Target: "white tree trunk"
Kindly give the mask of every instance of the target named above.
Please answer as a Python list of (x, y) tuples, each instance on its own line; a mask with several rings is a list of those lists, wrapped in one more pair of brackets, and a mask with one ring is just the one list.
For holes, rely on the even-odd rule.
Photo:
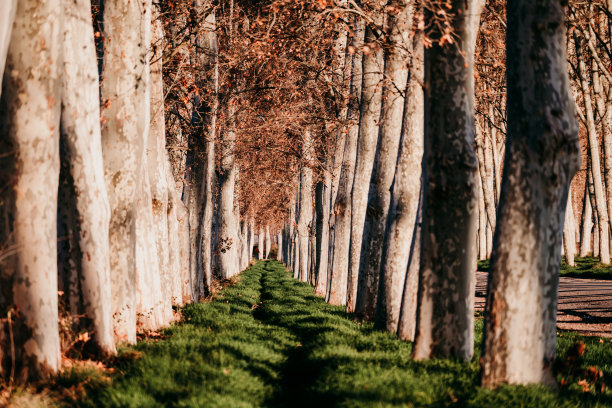
[(178, 219), (178, 212), (177, 207), (180, 200), (176, 191), (170, 163), (168, 162), (166, 166), (166, 175), (168, 186), (168, 212), (167, 216), (168, 224), (168, 242), (169, 260), (168, 264), (169, 272), (172, 278), (172, 296), (176, 304), (183, 305), (192, 300), (191, 291), (183, 292), (183, 288), (189, 287), (189, 282), (183, 282), (181, 263), (181, 250)]
[(574, 216), (572, 195), (571, 184), (568, 194), (568, 202), (567, 202), (565, 219), (563, 233), (563, 239), (565, 251), (564, 252), (567, 264), (571, 266), (575, 266), (576, 243), (575, 226), (575, 220)]
[(150, 43), (151, 13), (151, 0), (139, 1), (104, 0), (104, 62), (101, 94), (102, 104), (102, 141), (106, 183), (111, 209), (110, 240), (111, 289), (115, 336), (116, 340), (136, 343), (136, 283), (135, 250), (136, 246), (135, 223), (135, 205), (141, 183), (143, 151), (149, 128), (149, 118), (148, 47)]
[(2, 92), (2, 82), (8, 49), (10, 43), (11, 33), (13, 28), (13, 24), (17, 7), (17, 0), (5, 0), (2, 8), (0, 11), (0, 97)]
[(263, 229), (260, 227), (258, 234), (258, 255), (259, 253), (258, 259), (263, 260), (261, 259), (265, 259), (265, 254), (264, 245), (265, 237)]
[[(376, 28), (367, 25), (365, 33), (364, 44), (369, 47), (369, 52), (363, 56), (363, 78), (360, 108), (360, 119), (357, 154), (351, 197), (351, 231), (347, 291), (347, 310), (350, 314), (355, 310), (357, 293), (363, 229), (365, 221), (367, 203), (370, 181), (373, 167), (378, 135), (378, 125), (381, 109), (383, 72), (384, 62), (382, 47), (378, 47), (375, 43), (377, 37)], [(377, 22), (381, 23), (382, 17), (377, 14)]]
[(305, 282), (309, 279), (309, 266), (310, 254), (309, 250), (310, 232), (311, 224), (313, 219), (312, 212), (312, 170), (310, 166), (313, 158), (313, 150), (311, 134), (309, 130), (305, 130), (303, 135), (302, 154), (302, 167), (300, 175), (300, 204), (299, 215), (297, 225), (299, 252), (299, 268), (298, 279)]
[[(402, 130), (402, 123), (405, 100), (403, 93), (407, 85), (409, 55), (407, 51), (410, 39), (409, 37), (412, 26), (413, 2), (409, 0), (403, 0), (395, 3), (395, 8), (388, 18), (384, 70), (385, 84), (382, 97), (383, 100), (377, 149), (370, 186), (363, 232), (355, 313), (358, 317), (369, 320), (375, 318), (379, 285), (379, 278), (381, 274), (381, 260), (387, 224), (387, 217), (391, 200), (391, 190), (395, 173)], [(391, 285), (383, 289), (385, 296), (393, 294), (386, 291), (394, 286), (400, 288), (394, 300), (388, 299), (381, 306), (392, 306), (387, 301), (393, 303), (397, 302), (397, 314), (399, 314), (400, 293), (405, 275), (405, 266), (399, 275), (387, 270), (382, 271), (383, 277)], [(419, 187), (417, 183), (417, 192), (415, 202), (418, 201), (418, 193)], [(397, 329), (395, 321), (393, 331)], [(385, 311), (381, 316), (387, 317)]]
[(593, 223), (591, 201), (589, 196), (588, 185), (588, 179), (586, 184), (583, 203), (582, 224), (580, 244), (580, 251), (579, 253), (580, 257), (586, 257), (591, 250), (591, 239)]
[(73, 217), (78, 224), (80, 256), (80, 283), (82, 299), (87, 316), (91, 321), (95, 340), (103, 352), (112, 354), (116, 352), (114, 343), (111, 304), (109, 249), (109, 231), (110, 209), (104, 178), (101, 138), (98, 71), (91, 16), (91, 0), (63, 0), (64, 13), (63, 50), (62, 103), (61, 130), (69, 152), (70, 171), (74, 185), (77, 214)]
[(284, 261), (283, 260), (284, 253), (283, 248), (283, 233), (282, 231), (277, 234), (277, 246), (278, 250), (277, 251), (277, 255), (276, 259), (280, 262)]
[(343, 155), (343, 159), (338, 189), (333, 206), (333, 212), (330, 222), (330, 242), (327, 291), (326, 296), (328, 302), (335, 305), (345, 305), (347, 301), (347, 285), (349, 262), (349, 254), (351, 231), (351, 195), (355, 170), (357, 150), (357, 144), (359, 129), (359, 108), (363, 76), (362, 75), (362, 54), (361, 49), (363, 45), (364, 31), (364, 21), (359, 17), (355, 23), (355, 32), (350, 46), (357, 50), (352, 59), (350, 94), (347, 119), (349, 124)]
[[(379, 288), (375, 326), (391, 332), (397, 332), (401, 308), (404, 319), (404, 331), (414, 331), (416, 320), (416, 301), (418, 285), (418, 268), (410, 267), (409, 263), (411, 256), (416, 261), (419, 257), (410, 250), (418, 243), (414, 242), (420, 198), (424, 136), (423, 109), (423, 71), (424, 67), (423, 50), (423, 32), (417, 32), (414, 39), (407, 44), (407, 48), (410, 53), (410, 79), (406, 88), (401, 145), (394, 178), (387, 225), (382, 253)], [(407, 328), (412, 319), (412, 329)], [(402, 299), (406, 299), (402, 308)], [(407, 285), (405, 279), (411, 280)]]
[(266, 225), (265, 234), (265, 257), (266, 259), (270, 259), (271, 241), (271, 239), (269, 227), (270, 226)]
[(3, 167), (3, 186), (10, 187), (3, 198), (3, 220), (3, 241), (17, 253), (6, 260), (0, 275), (0, 300), (2, 316), (6, 317), (11, 309), (13, 339), (15, 344), (14, 367), (11, 361), (11, 347), (3, 326), (0, 336), (0, 374), (9, 379), (12, 369), (18, 381), (40, 378), (47, 374), (57, 372), (61, 365), (58, 326), (57, 261), (57, 216), (59, 172), (59, 137), (61, 85), (60, 81), (62, 8), (59, 0), (46, 1), (22, 0), (18, 3), (6, 61), (6, 73), (4, 83), (5, 94), (0, 121), (2, 152), (5, 157)]
[(417, 326), (413, 355), (415, 359), (454, 356), (464, 360), (472, 359), (474, 343), (474, 302), (476, 258), (476, 231), (478, 212), (478, 165), (474, 145), (474, 83), (473, 66), (474, 50), (480, 14), (484, 1), (480, 0), (452, 1), (453, 8), (449, 11), (456, 16), (453, 20), (453, 31), (460, 39), (460, 46), (449, 44), (445, 46), (435, 45), (425, 51), (425, 133), (423, 231)]
[(219, 252), (219, 266), (220, 276), (225, 279), (233, 276), (238, 272), (236, 260), (238, 255), (238, 238), (236, 235), (237, 230), (234, 209), (235, 180), (237, 171), (235, 161), (235, 141), (236, 137), (233, 122), (235, 119), (234, 107), (231, 100), (229, 103), (228, 114), (230, 125), (229, 129), (226, 129), (221, 136), (221, 141), (222, 157), (218, 175), (219, 185), (219, 202), (218, 206), (219, 216), (219, 245), (221, 248)]
[[(576, 44), (579, 69), (579, 76), (584, 102), (589, 151), (591, 159), (591, 169), (593, 180), (595, 204), (595, 208), (598, 217), (599, 235), (599, 252), (602, 264), (610, 264), (609, 220), (602, 176), (601, 172), (600, 151), (595, 122), (591, 96), (591, 89), (587, 76), (588, 74), (584, 60), (579, 50), (580, 46)], [(575, 36), (577, 43), (580, 40)]]
[(556, 324), (558, 279), (562, 234), (570, 181), (580, 166), (580, 148), (573, 101), (567, 73), (565, 8), (561, 2), (550, 0), (517, 0), (507, 3), (507, 52), (508, 126), (506, 156), (487, 300), (482, 382), (483, 386), (492, 387), (505, 383), (514, 384), (543, 383), (556, 384), (552, 371), (556, 350)]

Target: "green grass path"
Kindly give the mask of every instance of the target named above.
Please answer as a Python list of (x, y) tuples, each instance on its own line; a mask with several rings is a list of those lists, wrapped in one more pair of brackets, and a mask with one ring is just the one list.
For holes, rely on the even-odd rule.
[[(359, 324), (350, 320), (342, 308), (329, 305), (314, 295), (311, 286), (293, 279), (277, 261), (263, 261), (242, 272), (238, 284), (223, 289), (212, 302), (189, 305), (183, 309), (185, 321), (168, 329), (164, 340), (143, 342), (122, 352), (128, 354), (134, 350), (142, 354), (139, 359), (119, 362), (111, 385), (100, 385), (90, 380), (88, 396), (70, 405), (93, 407), (241, 407), (264, 406), (310, 407), (405, 406), (466, 406), (470, 407), (527, 406), (612, 406), (612, 392), (602, 394), (584, 393), (576, 383), (558, 393), (539, 387), (503, 387), (494, 392), (478, 388), (478, 354), (469, 365), (447, 359), (418, 363), (410, 360), (411, 343), (398, 341), (393, 335), (375, 331), (370, 324)], [(605, 373), (606, 379), (612, 378), (612, 346), (591, 338), (586, 340), (585, 364), (597, 364)], [(577, 336), (566, 333), (560, 339), (559, 352), (563, 356)], [(482, 322), (477, 321), (477, 345), (481, 338)], [(66, 385), (75, 380), (67, 372), (62, 378)]]

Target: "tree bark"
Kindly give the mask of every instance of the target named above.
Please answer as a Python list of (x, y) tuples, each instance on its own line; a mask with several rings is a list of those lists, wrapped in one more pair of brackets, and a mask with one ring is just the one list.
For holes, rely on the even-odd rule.
[(315, 286), (314, 293), (322, 297), (326, 294), (328, 281), (327, 275), (329, 255), (329, 245), (330, 231), (329, 227), (330, 217), (330, 209), (332, 174), (326, 167), (323, 172), (323, 180), (317, 182), (315, 190), (316, 228), (316, 241), (315, 278)]
[(309, 252), (310, 230), (313, 217), (312, 214), (312, 168), (310, 167), (313, 156), (312, 138), (309, 130), (305, 130), (303, 135), (302, 154), (302, 166), (300, 174), (300, 195), (299, 214), (297, 224), (297, 228), (299, 251), (299, 268), (298, 279), (305, 282), (309, 279), (309, 263), (310, 257)]
[[(383, 49), (377, 46), (376, 42), (379, 35), (377, 28), (368, 25), (365, 32), (364, 47), (368, 47), (368, 52), (364, 52), (362, 60), (363, 72), (362, 90), (360, 105), (360, 120), (357, 153), (351, 198), (351, 230), (349, 256), (347, 293), (347, 310), (350, 314), (355, 311), (356, 305), (363, 230), (365, 221), (369, 188), (375, 157), (378, 134), (378, 125), (381, 110), (384, 57)], [(382, 15), (378, 11), (374, 16), (376, 25), (382, 25)]]
[(234, 212), (234, 198), (236, 173), (235, 154), (235, 145), (236, 137), (234, 127), (235, 111), (234, 101), (230, 100), (228, 110), (228, 116), (230, 123), (229, 128), (222, 133), (221, 138), (221, 147), (222, 151), (221, 164), (218, 172), (219, 188), (219, 245), (221, 249), (219, 251), (219, 266), (220, 276), (225, 279), (233, 276), (238, 272), (236, 269), (236, 259), (238, 255), (238, 241), (236, 223)]
[(568, 199), (566, 209), (563, 233), (564, 252), (567, 264), (571, 266), (575, 266), (576, 243), (575, 228), (575, 221), (573, 208), (572, 195), (571, 184), (568, 194)]
[(454, 0), (450, 11), (456, 16), (451, 27), (461, 41), (459, 45), (434, 46), (425, 51), (425, 131), (424, 176), (424, 206), (418, 308), (418, 318), (413, 355), (415, 359), (455, 356), (468, 361), (473, 355), (474, 304), (476, 257), (476, 231), (478, 211), (478, 192), (477, 188), (478, 166), (474, 145), (474, 84), (473, 67), (474, 49), (480, 14), (484, 1), (480, 0)]
[[(61, 48), (61, 0), (42, 1), (20, 0), (17, 5), (13, 30), (7, 54), (4, 87), (5, 92), (0, 109), (0, 141), (2, 149), (2, 185), (8, 188), (3, 195), (2, 241), (9, 248), (0, 275), (0, 314), (12, 320), (10, 326), (4, 322), (0, 335), (0, 374), (11, 381), (35, 380), (59, 370), (61, 362), (58, 328), (57, 261), (57, 221), (59, 174), (59, 139), (61, 84), (60, 78)], [(9, 337), (9, 330), (15, 345), (12, 355)]]
[(265, 252), (266, 256), (265, 254), (266, 259), (270, 259), (271, 239), (270, 234), (269, 227), (270, 226), (266, 225), (265, 236), (265, 247), (266, 247)]
[[(406, 51), (409, 46), (413, 9), (413, 3), (409, 0), (396, 1), (394, 11), (389, 13), (386, 39), (388, 43), (385, 51), (384, 74), (385, 79), (378, 140), (372, 177), (370, 181), (366, 215), (363, 229), (355, 315), (360, 318), (370, 320), (375, 317), (381, 272), (381, 260), (391, 197), (391, 189), (395, 173), (402, 130), (402, 121), (405, 101), (404, 94), (408, 77), (408, 67), (409, 55)], [(405, 268), (399, 276), (390, 271), (383, 271), (383, 279), (396, 280), (402, 289)], [(394, 300), (386, 299), (381, 306), (391, 306), (385, 302), (399, 300), (399, 294)]]
[(327, 277), (328, 279), (326, 295), (327, 301), (334, 305), (345, 305), (347, 301), (347, 286), (352, 213), (351, 208), (351, 197), (356, 161), (359, 126), (359, 109), (363, 77), (362, 56), (362, 51), (364, 35), (364, 21), (358, 17), (355, 22), (355, 32), (350, 45), (357, 51), (352, 60), (350, 94), (347, 118), (349, 125), (343, 155), (343, 160), (338, 188), (330, 222), (330, 245)]
[(110, 240), (111, 288), (115, 336), (116, 341), (136, 342), (136, 266), (134, 261), (136, 256), (135, 207), (141, 181), (141, 171), (144, 145), (148, 134), (149, 120), (148, 47), (150, 43), (151, 1), (137, 2), (132, 1), (104, 0), (104, 54), (103, 79), (101, 91), (102, 107), (102, 141), (106, 183), (111, 209)]
[(482, 384), (486, 387), (494, 387), (502, 383), (517, 384), (537, 383), (556, 384), (552, 371), (556, 348), (557, 289), (564, 218), (571, 178), (580, 166), (580, 149), (574, 106), (567, 73), (565, 8), (561, 2), (550, 0), (518, 0), (507, 3), (507, 100), (508, 122), (506, 156), (491, 271), (489, 277), (484, 342)]
[(17, 8), (17, 0), (6, 0), (1, 11), (0, 9), (0, 43), (0, 97), (2, 93), (2, 82), (8, 49), (9, 47), (13, 25)]
[(111, 305), (110, 271), (109, 254), (109, 231), (110, 209), (104, 178), (101, 138), (98, 73), (94, 37), (91, 20), (91, 4), (89, 0), (63, 0), (64, 16), (63, 47), (62, 104), (61, 129), (63, 139), (68, 149), (68, 158), (75, 196), (69, 198), (76, 201), (76, 213), (73, 217), (78, 233), (78, 244), (81, 255), (79, 262), (79, 276), (82, 301), (88, 319), (90, 320), (94, 339), (102, 351), (107, 354), (115, 354)]
[[(406, 92), (400, 152), (394, 177), (385, 237), (382, 252), (378, 298), (375, 326), (391, 332), (397, 333), (401, 308), (405, 319), (404, 336), (413, 337), (416, 314), (416, 300), (418, 284), (418, 267), (410, 266), (410, 258), (416, 261), (419, 257), (410, 250), (418, 244), (414, 242), (420, 198), (424, 134), (423, 113), (423, 32), (417, 32), (407, 45), (410, 53), (410, 77)], [(402, 309), (402, 297), (405, 301)], [(406, 284), (405, 279), (411, 280)]]

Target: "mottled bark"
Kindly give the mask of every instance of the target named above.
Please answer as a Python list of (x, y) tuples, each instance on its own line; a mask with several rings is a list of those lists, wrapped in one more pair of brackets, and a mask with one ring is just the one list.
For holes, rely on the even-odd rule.
[[(58, 205), (59, 159), (59, 134), (61, 93), (60, 70), (61, 44), (61, 0), (44, 1), (22, 0), (18, 3), (6, 61), (6, 72), (3, 85), (5, 93), (0, 106), (1, 181), (4, 187), (1, 223), (2, 241), (6, 247), (3, 264), (0, 273), (0, 315), (11, 320), (10, 326), (4, 319), (0, 332), (0, 376), (19, 382), (36, 379), (58, 371), (61, 365), (58, 326), (57, 260), (57, 231), (56, 224)], [(14, 355), (10, 344), (14, 343)]]
[(487, 259), (487, 238), (486, 234), (487, 228), (487, 216), (485, 208), (484, 195), (482, 188), (482, 180), (479, 172), (477, 177), (479, 196), (478, 209), (479, 213), (478, 220), (478, 259), (481, 260)]
[(90, 323), (94, 339), (103, 352), (112, 354), (116, 352), (114, 343), (111, 304), (109, 249), (109, 230), (110, 210), (104, 178), (104, 172), (102, 156), (98, 75), (94, 37), (91, 20), (91, 4), (89, 0), (64, 0), (63, 59), (61, 132), (67, 153), (74, 194), (70, 199), (75, 201), (75, 213), (72, 217), (76, 228), (80, 257), (77, 268), (83, 309)]
[(283, 248), (283, 233), (282, 231), (277, 234), (277, 254), (276, 258), (279, 262), (283, 262), (284, 251)]
[[(347, 289), (347, 309), (349, 313), (354, 311), (356, 306), (363, 228), (365, 220), (369, 187), (375, 157), (381, 108), (384, 55), (383, 49), (374, 44), (380, 34), (376, 32), (377, 28), (368, 25), (365, 30), (364, 45), (368, 47), (368, 52), (363, 55), (362, 62), (363, 76), (360, 106), (360, 120), (356, 162), (351, 197), (351, 229)], [(375, 23), (381, 24), (382, 17), (378, 12), (375, 16)]]
[(480, 128), (476, 124), (476, 142), (481, 186), (481, 190), (483, 196), (488, 223), (493, 231), (495, 229), (496, 221), (496, 211), (493, 177), (491, 144), (488, 138)]
[[(411, 250), (419, 244), (414, 243), (420, 197), (424, 134), (423, 113), (423, 33), (418, 31), (406, 46), (410, 54), (410, 77), (406, 91), (400, 151), (394, 177), (381, 261), (379, 287), (375, 326), (391, 332), (397, 332), (400, 316), (400, 308), (404, 317), (403, 336), (413, 337), (416, 313), (416, 302), (418, 283), (418, 267), (410, 266), (410, 259), (416, 260), (420, 258)], [(406, 284), (405, 279), (411, 280)]]
[(106, 183), (111, 209), (110, 240), (111, 288), (115, 335), (116, 341), (136, 342), (136, 285), (135, 250), (136, 246), (135, 225), (135, 206), (141, 182), (143, 151), (148, 132), (149, 120), (148, 47), (150, 43), (151, 13), (151, 1), (138, 2), (132, 1), (104, 0), (104, 48), (103, 79), (101, 91), (102, 107), (102, 141)]
[(556, 348), (557, 293), (563, 225), (571, 178), (580, 166), (580, 151), (574, 107), (567, 73), (565, 8), (561, 2), (550, 0), (516, 0), (507, 4), (507, 50), (508, 123), (506, 155), (491, 270), (489, 277), (484, 342), (482, 384), (489, 388), (504, 383), (516, 384), (537, 383), (556, 384), (552, 371)]
[[(476, 256), (476, 231), (478, 212), (477, 158), (474, 149), (474, 93), (473, 56), (480, 12), (484, 2), (480, 0), (457, 0), (452, 2), (453, 30), (459, 38), (459, 44), (435, 45), (425, 51), (425, 109), (424, 204), (417, 326), (413, 355), (415, 359), (455, 356), (468, 361), (473, 355), (474, 303)], [(433, 18), (428, 10), (426, 20)]]
[(260, 227), (258, 234), (258, 259), (263, 260), (261, 259), (265, 259), (265, 248), (264, 250), (265, 242), (265, 237), (264, 230)]
[[(379, 132), (374, 168), (370, 183), (365, 220), (363, 229), (356, 304), (355, 313), (357, 317), (369, 320), (375, 318), (381, 270), (381, 260), (391, 197), (391, 190), (395, 173), (402, 130), (402, 121), (405, 101), (404, 92), (407, 83), (409, 54), (407, 52), (414, 5), (411, 0), (396, 1), (393, 11), (389, 12), (386, 37), (384, 64), (384, 84)], [(404, 287), (401, 281), (405, 275), (405, 268), (399, 276), (390, 271), (383, 271), (384, 278), (399, 284), (399, 288)], [(399, 293), (396, 297), (398, 303), (400, 298)], [(385, 302), (385, 306), (391, 306)]]
[(180, 200), (176, 191), (170, 163), (168, 162), (166, 166), (166, 175), (168, 186), (167, 220), (168, 222), (168, 248), (169, 254), (168, 271), (172, 277), (172, 296), (175, 302), (180, 301), (179, 305), (183, 305), (193, 299), (192, 295), (190, 281), (184, 282), (181, 266), (181, 253), (180, 236), (178, 220), (178, 211), (177, 207)]
[(234, 128), (235, 113), (233, 103), (230, 99), (228, 110), (228, 116), (230, 123), (229, 127), (221, 135), (221, 147), (222, 151), (221, 164), (218, 171), (219, 189), (219, 202), (218, 206), (219, 226), (219, 269), (221, 278), (228, 278), (237, 274), (236, 261), (238, 254), (238, 238), (236, 234), (237, 229), (234, 208), (235, 179), (237, 171), (235, 161), (235, 146), (236, 136)]
[(343, 159), (337, 194), (333, 206), (333, 213), (330, 220), (330, 245), (327, 278), (328, 278), (326, 298), (329, 303), (336, 305), (345, 305), (347, 301), (347, 286), (352, 213), (351, 208), (351, 197), (356, 161), (359, 126), (359, 109), (363, 77), (362, 56), (361, 49), (363, 45), (365, 23), (359, 17), (355, 23), (355, 32), (350, 45), (357, 50), (351, 61), (351, 72), (350, 95), (347, 118), (348, 122), (348, 128), (343, 155)]

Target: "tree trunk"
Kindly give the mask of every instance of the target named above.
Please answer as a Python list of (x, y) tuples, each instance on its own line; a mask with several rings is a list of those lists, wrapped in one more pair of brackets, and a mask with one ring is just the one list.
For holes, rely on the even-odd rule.
[(493, 231), (495, 230), (496, 218), (496, 211), (494, 186), (490, 175), (492, 175), (492, 165), (489, 161), (489, 159), (492, 154), (489, 150), (490, 150), (491, 145), (486, 136), (477, 124), (476, 127), (476, 142), (478, 159), (481, 185), (481, 190), (483, 196), (488, 223)]
[(582, 224), (580, 244), (580, 251), (579, 253), (580, 257), (586, 257), (591, 251), (591, 239), (593, 223), (592, 216), (592, 212), (591, 201), (589, 196), (588, 185), (588, 179), (586, 184), (583, 203)]
[(309, 252), (310, 230), (313, 217), (312, 212), (312, 168), (310, 167), (313, 156), (313, 151), (312, 140), (309, 129), (304, 131), (302, 150), (302, 167), (300, 175), (300, 204), (299, 215), (297, 225), (299, 252), (299, 268), (298, 279), (305, 282), (308, 280), (309, 272), (309, 261), (310, 259)]
[(258, 235), (258, 255), (259, 253), (258, 259), (265, 259), (264, 244), (265, 237), (263, 229), (260, 227)]
[(586, 125), (588, 140), (589, 151), (591, 159), (591, 170), (593, 178), (595, 206), (598, 218), (599, 234), (599, 252), (602, 264), (610, 264), (609, 221), (601, 171), (600, 156), (600, 152), (596, 129), (591, 97), (591, 90), (588, 82), (586, 66), (580, 51), (580, 39), (575, 35), (576, 49), (579, 68), (579, 77), (584, 101)]
[(576, 248), (575, 225), (574, 227), (575, 220), (574, 216), (572, 195), (571, 184), (568, 194), (568, 203), (567, 201), (565, 220), (563, 232), (563, 239), (565, 250), (565, 256), (567, 264), (571, 266), (575, 266), (575, 262), (574, 258), (576, 253)]
[(330, 245), (327, 277), (328, 279), (326, 295), (327, 301), (334, 305), (345, 305), (347, 301), (347, 286), (352, 213), (351, 208), (351, 197), (356, 161), (359, 126), (359, 109), (363, 75), (362, 58), (362, 51), (364, 32), (364, 23), (361, 18), (357, 18), (355, 24), (355, 32), (351, 44), (353, 48), (357, 50), (352, 59), (350, 95), (347, 118), (349, 122), (343, 155), (343, 160), (338, 189), (333, 207), (333, 212), (330, 222)]
[(270, 233), (268, 224), (267, 226), (266, 224), (265, 237), (265, 247), (266, 247), (265, 252), (266, 256), (265, 254), (266, 259), (270, 259), (271, 241)]
[(417, 321), (417, 307), (421, 248), (422, 234), (422, 228), (421, 224), (422, 218), (422, 188), (421, 188), (416, 221), (414, 225), (414, 230), (404, 286), (397, 335), (402, 340), (414, 341)]
[[(397, 3), (394, 11), (389, 13), (387, 39), (388, 43), (385, 53), (384, 74), (385, 82), (378, 140), (374, 165), (368, 197), (367, 208), (363, 229), (355, 315), (360, 318), (370, 320), (375, 317), (381, 272), (381, 260), (391, 196), (391, 189), (398, 159), (405, 99), (402, 91), (406, 89), (409, 55), (406, 51), (408, 47), (413, 11), (413, 4), (411, 0), (403, 0)], [(399, 276), (390, 271), (383, 271), (383, 279), (387, 279), (402, 288), (405, 272), (405, 268)], [(394, 302), (400, 299), (399, 295), (393, 300), (387, 298), (382, 306), (390, 306), (387, 301)]]
[[(362, 56), (362, 67), (363, 76), (360, 106), (360, 120), (356, 162), (351, 197), (351, 227), (347, 292), (347, 310), (350, 314), (355, 311), (356, 305), (363, 230), (365, 221), (369, 188), (375, 157), (378, 134), (378, 126), (381, 110), (384, 57), (383, 49), (376, 44), (378, 36), (377, 28), (368, 25), (365, 32), (364, 45), (370, 50)], [(375, 24), (380, 25), (382, 18), (381, 13), (375, 13)]]
[(507, 54), (508, 124), (506, 156), (491, 271), (489, 277), (486, 313), (482, 384), (486, 387), (494, 387), (503, 383), (516, 384), (539, 383), (556, 384), (552, 371), (556, 348), (557, 289), (564, 218), (571, 178), (580, 166), (580, 149), (573, 101), (567, 72), (565, 8), (561, 2), (550, 0), (518, 0), (507, 3)]
[(149, 120), (148, 48), (150, 44), (151, 10), (151, 0), (137, 3), (114, 0), (104, 0), (104, 63), (101, 93), (102, 107), (102, 141), (106, 183), (111, 208), (110, 237), (111, 289), (115, 335), (116, 341), (136, 342), (136, 279), (135, 250), (136, 246), (135, 225), (135, 206), (139, 191), (144, 144), (147, 139)]
[(320, 296), (326, 295), (328, 281), (327, 276), (328, 264), (330, 231), (329, 227), (330, 217), (330, 208), (332, 174), (328, 169), (324, 169), (323, 179), (316, 184), (315, 193), (316, 225), (316, 241), (315, 278), (315, 286), (314, 293)]
[(221, 140), (222, 157), (218, 174), (219, 186), (219, 202), (218, 206), (219, 210), (219, 266), (220, 276), (225, 279), (233, 276), (238, 272), (236, 269), (236, 259), (238, 255), (238, 241), (236, 223), (234, 212), (234, 198), (236, 173), (235, 154), (235, 145), (236, 137), (234, 127), (235, 114), (232, 100), (229, 100), (228, 115), (230, 123), (229, 128), (222, 133)]
[(424, 206), (418, 308), (418, 320), (413, 355), (415, 359), (455, 356), (468, 361), (473, 355), (474, 303), (476, 256), (476, 231), (478, 211), (478, 192), (477, 187), (478, 165), (474, 147), (474, 87), (473, 64), (474, 48), (483, 0), (461, 1), (457, 0), (452, 2), (453, 7), (450, 11), (454, 14), (453, 31), (460, 39), (460, 45), (434, 46), (425, 51), (425, 143), (424, 166)]
[[(411, 249), (415, 246), (414, 235), (416, 228), (421, 187), (422, 165), (424, 136), (423, 121), (423, 32), (417, 32), (413, 40), (415, 44), (407, 43), (411, 57), (410, 78), (406, 91), (401, 145), (392, 188), (392, 193), (382, 254), (378, 298), (375, 326), (391, 332), (397, 333), (403, 297), (405, 301), (402, 314), (405, 315), (405, 332), (414, 332), (416, 312), (416, 299), (418, 284), (418, 267), (410, 267)], [(412, 321), (412, 329), (406, 326)], [(405, 284), (405, 279), (409, 279), (411, 283)], [(413, 254), (413, 260), (420, 258)]]
[(169, 260), (168, 264), (169, 272), (172, 277), (172, 297), (178, 305), (183, 305), (189, 302), (193, 299), (189, 281), (184, 282), (181, 266), (181, 249), (179, 233), (178, 214), (177, 206), (180, 201), (175, 185), (170, 163), (168, 162), (166, 166), (166, 177), (168, 185), (168, 212), (167, 216), (168, 224), (168, 242)]
[(81, 256), (78, 260), (79, 264), (81, 296), (86, 315), (90, 321), (96, 343), (104, 353), (112, 354), (116, 352), (114, 343), (111, 304), (109, 249), (109, 230), (110, 210), (104, 178), (104, 171), (102, 155), (99, 98), (99, 87), (94, 36), (91, 21), (91, 4), (89, 0), (64, 0), (63, 58), (61, 131), (68, 150), (71, 177), (74, 184), (74, 196), (70, 198), (76, 201), (76, 213), (72, 215), (79, 233), (78, 239)]
[[(18, 4), (6, 61), (5, 92), (0, 109), (0, 142), (2, 146), (2, 185), (9, 188), (3, 193), (2, 242), (8, 249), (0, 277), (0, 313), (11, 320), (10, 326), (3, 322), (0, 334), (0, 374), (11, 381), (15, 379), (19, 382), (37, 379), (59, 370), (61, 362), (58, 327), (57, 260), (57, 221), (59, 170), (59, 137), (61, 85), (60, 79), (61, 45), (61, 2), (57, 0), (42, 2), (30, 0), (20, 0)], [(15, 346), (12, 353), (9, 331)]]
[(277, 234), (277, 255), (276, 259), (280, 262), (283, 262), (283, 253), (284, 255), (283, 246), (283, 235), (282, 231)]
[(478, 182), (479, 200), (478, 207), (479, 205), (478, 232), (478, 259), (483, 260), (487, 259), (487, 238), (486, 234), (487, 228), (487, 216), (485, 208), (484, 193), (482, 187), (482, 180), (479, 172), (477, 176)]
[(0, 97), (2, 93), (2, 82), (8, 49), (9, 47), (15, 14), (17, 9), (17, 0), (6, 0), (3, 5), (3, 7), (0, 11), (0, 84)]

